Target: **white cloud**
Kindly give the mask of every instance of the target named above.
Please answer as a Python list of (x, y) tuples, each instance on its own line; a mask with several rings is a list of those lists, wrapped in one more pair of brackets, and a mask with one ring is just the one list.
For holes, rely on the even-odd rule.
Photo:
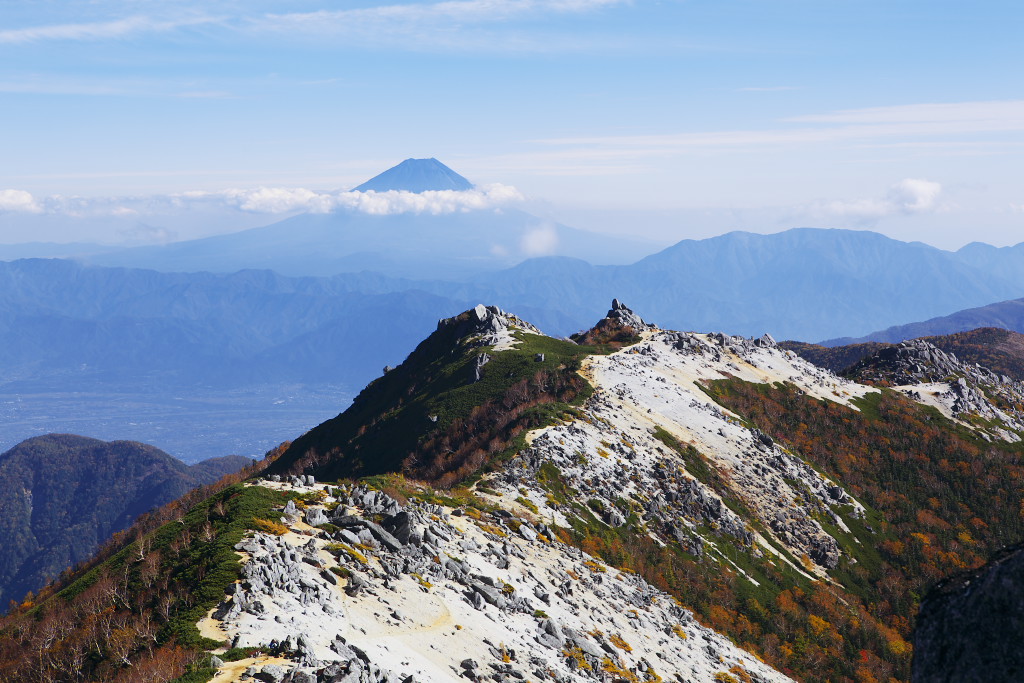
[(852, 200), (837, 200), (811, 205), (808, 209), (812, 215), (825, 215), (844, 218), (860, 225), (872, 224), (883, 218), (896, 215), (910, 215), (930, 213), (943, 209), (938, 201), (942, 191), (942, 184), (928, 180), (907, 178), (893, 185), (883, 197)]
[(625, 0), (449, 0), (444, 2), (397, 4), (366, 8), (278, 14), (270, 14), (265, 17), (264, 27), (291, 30), (298, 28), (323, 32), (342, 30), (347, 31), (367, 25), (388, 26), (419, 26), (430, 23), (481, 23), (504, 22), (521, 16), (549, 13), (579, 13), (616, 5), (623, 4)]
[(923, 179), (905, 179), (892, 187), (887, 195), (888, 202), (900, 212), (909, 214), (914, 213), (928, 212), (936, 209), (936, 202), (942, 190), (941, 184)]
[[(736, 130), (648, 135), (598, 136), (550, 139), (536, 141), (550, 146), (573, 147), (592, 150), (625, 151), (636, 157), (662, 156), (692, 149), (715, 148), (747, 148), (782, 145), (816, 144), (834, 142), (858, 142), (890, 139), (911, 140), (934, 137), (974, 136), (998, 133), (1018, 133), (1024, 131), (1024, 100), (1010, 100), (943, 104), (918, 104), (850, 110), (788, 118), (780, 121), (778, 127), (761, 130)], [(811, 125), (794, 128), (787, 125), (794, 123)]]
[[(573, 33), (561, 34), (557, 40), (528, 31), (510, 31), (507, 27), (514, 22), (549, 15), (579, 14), (619, 5), (629, 4), (630, 0), (449, 0), (444, 2), (395, 4), (372, 7), (273, 14), (250, 18), (238, 28), (267, 34), (343, 39), (350, 45), (358, 43), (379, 48), (385, 46), (403, 49), (442, 48), (462, 51), (473, 50), (560, 51), (595, 47), (591, 43)], [(602, 36), (601, 43), (605, 50), (618, 41), (620, 36)], [(486, 30), (488, 26), (501, 27), (497, 32)]]
[(388, 215), (406, 213), (437, 215), (502, 207), (525, 201), (525, 197), (513, 186), (495, 184), (464, 191), (431, 191), (415, 193), (405, 191), (371, 192), (342, 191), (324, 192), (304, 188), (262, 187), (245, 189), (237, 188), (218, 191), (191, 191), (173, 194), (136, 197), (84, 197), (55, 195), (38, 199), (27, 191), (14, 189), (0, 190), (0, 211), (73, 216), (109, 216), (123, 219), (151, 215), (159, 215), (203, 208), (232, 209), (254, 214), (325, 213), (344, 210), (376, 215)]
[(494, 208), (523, 201), (523, 195), (513, 187), (496, 184), (477, 189), (462, 191), (431, 191), (416, 193), (404, 191), (370, 192), (346, 192), (323, 193), (301, 188), (275, 188), (235, 189), (211, 193), (185, 193), (190, 198), (220, 200), (243, 211), (274, 214), (297, 212), (326, 213), (336, 210), (348, 210), (375, 215), (410, 213), (444, 214), (465, 211)]
[(272, 188), (262, 187), (254, 189), (231, 189), (218, 194), (229, 204), (247, 212), (276, 214), (300, 211), (316, 213), (328, 213), (334, 208), (333, 196), (326, 194), (322, 194), (303, 188)]
[(142, 16), (135, 16), (111, 21), (70, 24), (61, 24), (0, 30), (0, 44), (15, 44), (54, 40), (92, 41), (99, 40), (125, 38), (135, 34), (165, 32), (185, 27), (212, 23), (218, 20), (208, 17), (192, 17), (173, 20), (159, 20)]
[(42, 213), (43, 209), (36, 201), (32, 194), (26, 191), (13, 189), (0, 190), (0, 212)]
[(524, 235), (520, 243), (520, 247), (523, 253), (529, 256), (540, 256), (549, 255), (555, 252), (558, 246), (558, 236), (554, 226), (549, 223), (544, 223), (533, 228)]

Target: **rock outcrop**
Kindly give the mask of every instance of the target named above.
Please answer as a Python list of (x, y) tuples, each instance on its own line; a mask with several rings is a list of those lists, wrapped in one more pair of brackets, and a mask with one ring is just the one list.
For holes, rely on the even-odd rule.
[(613, 299), (611, 308), (605, 318), (615, 321), (624, 327), (630, 327), (639, 332), (645, 330), (654, 328), (654, 326), (646, 322), (638, 315), (617, 299)]
[(1024, 681), (1024, 545), (1017, 545), (1002, 552), (981, 568), (941, 582), (926, 597), (921, 604), (914, 641), (913, 683), (964, 683), (988, 681)]
[(340, 487), (264, 481), (265, 486), (316, 495), (322, 504), (307, 507), (306, 519), (330, 518), (324, 529), (311, 528), (284, 514), (290, 532), (280, 536), (258, 533), (236, 545), (246, 558), (240, 582), (231, 586), (222, 603), (200, 626), (207, 634), (214, 630), (234, 647), (259, 648), (260, 653), (246, 660), (239, 680), (269, 681), (406, 683), (464, 678), (475, 681), (553, 680), (565, 682), (624, 680), (714, 680), (716, 675), (739, 670), (758, 683), (789, 680), (695, 621), (691, 613), (636, 575), (618, 571), (561, 542), (545, 523), (528, 521), (502, 509), (458, 508), (422, 502), (403, 502), (362, 485)]
[[(1019, 382), (974, 363), (963, 362), (954, 353), (948, 353), (920, 338), (882, 349), (853, 366), (846, 374), (858, 380), (889, 384), (912, 398), (935, 406), (948, 416), (960, 420), (989, 439), (995, 438), (1010, 441), (1019, 441), (1024, 433), (1024, 382)], [(980, 418), (987, 423), (983, 424), (970, 418)]]
[(471, 337), (476, 346), (494, 346), (499, 350), (515, 344), (513, 331), (517, 330), (534, 334), (543, 334), (535, 326), (495, 306), (486, 306), (479, 304), (466, 314), (438, 321), (438, 329), (452, 328), (456, 330), (459, 338)]

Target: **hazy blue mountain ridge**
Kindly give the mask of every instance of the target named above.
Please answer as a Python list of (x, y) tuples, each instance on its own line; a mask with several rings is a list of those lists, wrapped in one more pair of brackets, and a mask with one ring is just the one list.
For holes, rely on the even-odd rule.
[[(1012, 279), (1013, 269), (964, 264), (959, 254), (859, 231), (799, 229), (772, 235), (733, 233), (705, 240), (687, 240), (629, 265), (602, 266), (560, 255), (529, 259), (510, 268), (459, 278), (453, 268), (442, 278), (395, 277), (367, 271), (323, 277), (290, 277), (266, 270), (188, 273), (91, 266), (58, 260), (26, 260), (0, 264), (0, 443), (11, 444), (44, 431), (78, 431), (116, 439), (125, 435), (159, 444), (177, 454), (238, 452), (254, 455), (342, 407), (352, 391), (379, 375), (384, 365), (395, 365), (442, 319), (484, 301), (521, 313), (550, 335), (566, 335), (583, 329), (604, 313), (611, 298), (642, 303), (648, 318), (667, 328), (810, 340), (857, 334), (1024, 296), (1024, 272)], [(266, 425), (267, 434), (248, 443), (230, 441), (232, 432), (250, 434)], [(109, 401), (138, 406), (147, 414), (142, 424)], [(904, 333), (909, 337), (957, 331), (953, 329), (925, 329)], [(962, 324), (1011, 326), (982, 316)], [(223, 419), (202, 404), (222, 400)], [(243, 413), (254, 416), (243, 429), (231, 429)], [(1013, 250), (980, 250), (1002, 258)]]
[(97, 265), (151, 268), (164, 271), (197, 271), (230, 272), (245, 269), (268, 269), (290, 276), (329, 276), (346, 272), (376, 271), (393, 277), (434, 278), (463, 278), (508, 267), (538, 253), (568, 254), (600, 263), (627, 263), (647, 255), (655, 246), (649, 242), (593, 233), (546, 221), (514, 208), (471, 210), (446, 214), (414, 213), (375, 215), (344, 209), (326, 214), (302, 214), (270, 225), (239, 232), (157, 246), (136, 247), (85, 257), (86, 262)]
[(999, 328), (1016, 332), (1024, 332), (1024, 297), (959, 311), (952, 314), (914, 323), (893, 326), (858, 338), (845, 337), (832, 339), (821, 342), (823, 346), (839, 346), (871, 341), (893, 343), (919, 337), (951, 334), (988, 327)]
[(508, 270), (475, 278), (471, 284), (444, 291), (459, 298), (492, 300), (512, 311), (525, 304), (560, 311), (583, 323), (604, 311), (604, 301), (613, 297), (643, 302), (650, 318), (668, 329), (721, 330), (749, 336), (770, 332), (778, 338), (820, 339), (824, 330), (870, 329), (881, 320), (896, 322), (942, 314), (1024, 293), (1024, 272), (1016, 282), (959, 262), (955, 254), (918, 243), (905, 243), (866, 231), (796, 229), (772, 235), (736, 232), (704, 240), (685, 240), (628, 266), (596, 266), (560, 258), (534, 259)]
[[(31, 260), (0, 264), (0, 380), (10, 380), (75, 370), (82, 377), (98, 375), (104, 382), (114, 377), (130, 381), (140, 373), (165, 372), (168, 383), (186, 385), (196, 382), (234, 383), (261, 380), (295, 379), (296, 375), (318, 377), (324, 382), (366, 382), (367, 370), (395, 360), (415, 337), (432, 328), (441, 312), (465, 309), (465, 302), (454, 302), (432, 294), (412, 291), (369, 293), (351, 289), (356, 284), (346, 277), (292, 279), (268, 272), (247, 271), (228, 275), (164, 273), (143, 270), (88, 267), (60, 260)], [(289, 353), (291, 342), (337, 325), (342, 320), (354, 336), (363, 335), (357, 363), (346, 348), (325, 349), (329, 356), (305, 356), (298, 365), (273, 363), (275, 357)]]

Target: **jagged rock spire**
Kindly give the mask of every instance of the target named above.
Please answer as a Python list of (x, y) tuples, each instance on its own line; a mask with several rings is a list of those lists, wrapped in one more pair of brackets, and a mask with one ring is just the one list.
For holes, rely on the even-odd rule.
[(653, 329), (657, 326), (648, 323), (635, 313), (618, 299), (614, 298), (612, 302), (612, 306), (606, 315), (606, 318), (617, 321), (623, 326), (631, 327), (638, 331), (649, 329)]

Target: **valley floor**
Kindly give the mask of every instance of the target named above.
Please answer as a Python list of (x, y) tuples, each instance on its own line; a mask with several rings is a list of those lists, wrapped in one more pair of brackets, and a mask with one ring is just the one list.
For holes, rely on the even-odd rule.
[(188, 463), (230, 454), (259, 458), (270, 449), (328, 419), (347, 407), (352, 395), (340, 386), (264, 385), (245, 389), (229, 390), (219, 389), (142, 393), (41, 392), (36, 393), (0, 392), (0, 453), (27, 438), (48, 433), (73, 433), (106, 440), (133, 440), (154, 445)]

